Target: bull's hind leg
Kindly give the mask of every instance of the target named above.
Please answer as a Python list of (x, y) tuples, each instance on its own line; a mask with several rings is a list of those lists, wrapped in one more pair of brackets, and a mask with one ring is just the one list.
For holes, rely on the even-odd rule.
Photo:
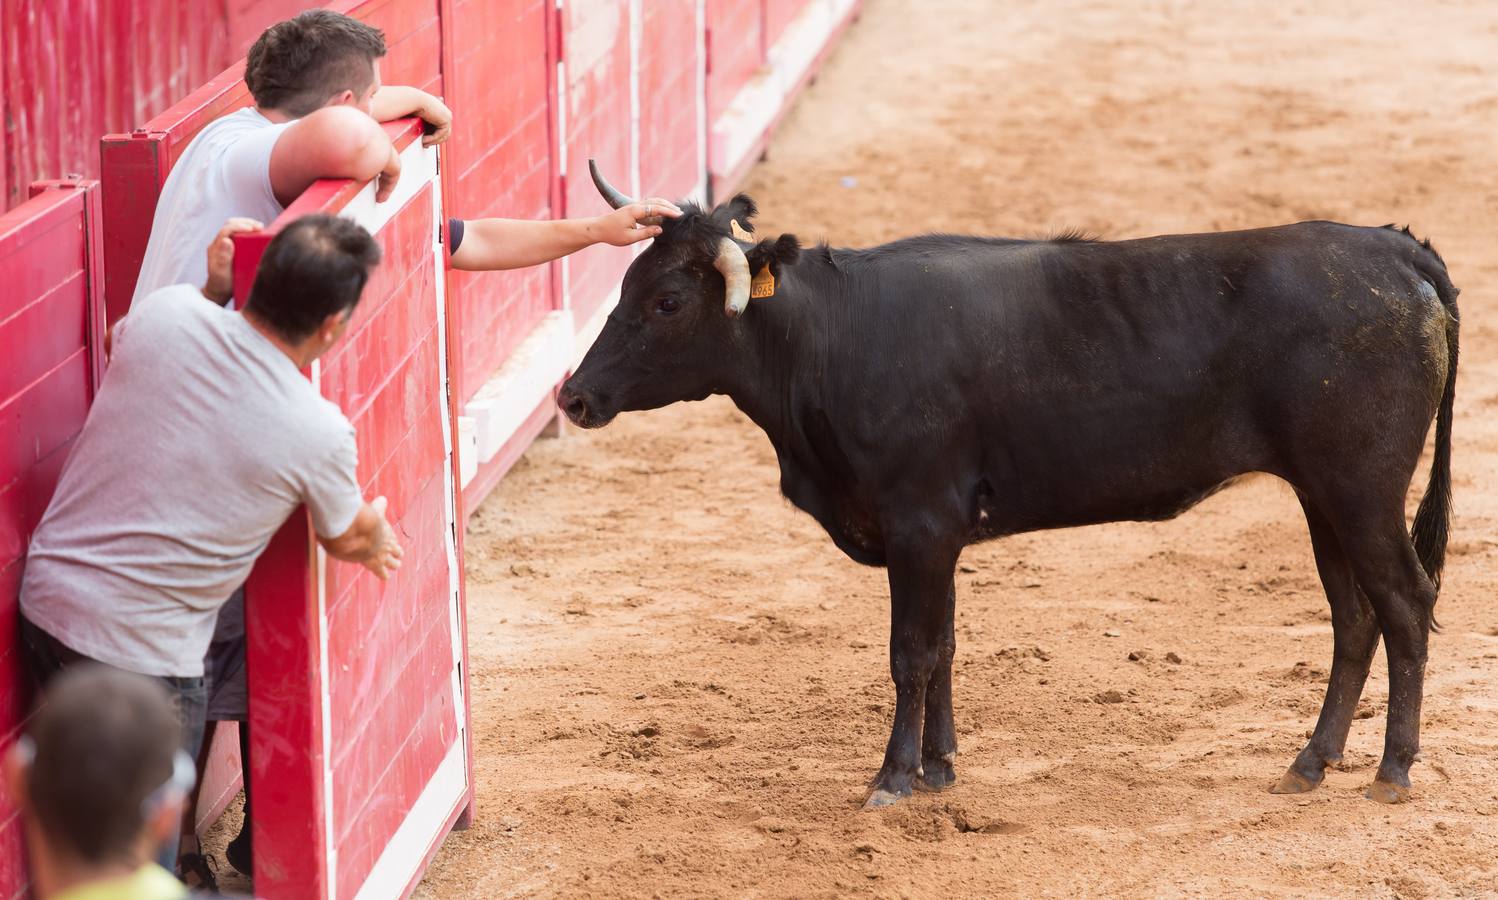
[(1404, 524), (1402, 510), (1395, 509), (1382, 526), (1349, 535), (1343, 527), (1337, 530), (1353, 566), (1357, 581), (1373, 607), (1384, 640), (1389, 672), (1389, 699), (1384, 752), (1376, 777), (1366, 796), (1379, 802), (1394, 803), (1407, 800), (1410, 788), (1409, 769), (1418, 756), (1420, 720), (1429, 628), (1437, 591), (1419, 561)]
[(1330, 523), (1309, 501), (1302, 497), (1317, 567), (1331, 611), (1334, 641), (1333, 660), (1325, 700), (1311, 738), (1273, 790), (1274, 793), (1302, 793), (1314, 789), (1322, 781), (1325, 768), (1341, 759), (1345, 743), (1379, 638), (1378, 623), (1372, 608), (1357, 586), (1352, 568)]
[(939, 646), (937, 664), (927, 684), (920, 775), (915, 785), (917, 789), (939, 791), (956, 781), (954, 764), (957, 748), (952, 697), (952, 664), (955, 652), (955, 583), (948, 588), (945, 632)]
[[(896, 687), (896, 706), (893, 726), (882, 765), (864, 808), (885, 806), (911, 794), (920, 770), (923, 726), (928, 688), (943, 659), (944, 638), (952, 621), (953, 577), (958, 551), (941, 549), (932, 534), (922, 540), (906, 542), (887, 539), (889, 580), (891, 589), (891, 630), (890, 647), (891, 675)], [(949, 683), (941, 694), (950, 699)]]

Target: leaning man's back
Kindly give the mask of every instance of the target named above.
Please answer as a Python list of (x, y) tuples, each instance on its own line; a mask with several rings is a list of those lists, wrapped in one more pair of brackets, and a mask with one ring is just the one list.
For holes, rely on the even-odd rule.
[[(305, 498), (320, 536), (340, 535), (350, 527), (363, 502), (355, 477), (355, 433), (339, 409), (321, 396), (287, 356), (241, 316), (207, 301), (192, 285), (174, 285), (145, 296), (116, 327), (110, 369), (44, 518), (32, 540), (21, 592), (22, 614), (74, 651), (130, 671), (163, 676), (200, 676), (218, 609), (244, 580), (272, 535)], [(225, 511), (231, 511), (235, 529), (224, 529)]]

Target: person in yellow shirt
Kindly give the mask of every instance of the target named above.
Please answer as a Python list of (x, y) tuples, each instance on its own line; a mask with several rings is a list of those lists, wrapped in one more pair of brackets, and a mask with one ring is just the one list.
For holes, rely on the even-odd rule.
[(181, 727), (164, 686), (152, 679), (97, 664), (79, 664), (54, 678), (27, 729), (4, 756), (4, 782), (23, 819), (33, 894), (39, 900), (176, 900), (189, 896), (184, 885), (153, 860), (169, 842), (175, 845), (182, 808), (195, 778), (194, 760), (179, 748)]

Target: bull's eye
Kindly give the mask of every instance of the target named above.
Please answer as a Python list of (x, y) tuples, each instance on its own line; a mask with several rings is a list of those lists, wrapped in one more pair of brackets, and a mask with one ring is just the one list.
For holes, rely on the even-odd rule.
[(679, 302), (676, 297), (669, 296), (660, 298), (657, 302), (657, 311), (668, 316), (675, 313), (679, 310)]

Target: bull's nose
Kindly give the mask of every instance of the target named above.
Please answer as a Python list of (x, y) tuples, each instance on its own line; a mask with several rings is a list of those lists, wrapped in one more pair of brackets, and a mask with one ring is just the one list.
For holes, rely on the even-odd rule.
[(568, 385), (564, 385), (558, 396), (558, 404), (569, 419), (575, 424), (582, 425), (588, 413), (588, 405), (583, 396)]

